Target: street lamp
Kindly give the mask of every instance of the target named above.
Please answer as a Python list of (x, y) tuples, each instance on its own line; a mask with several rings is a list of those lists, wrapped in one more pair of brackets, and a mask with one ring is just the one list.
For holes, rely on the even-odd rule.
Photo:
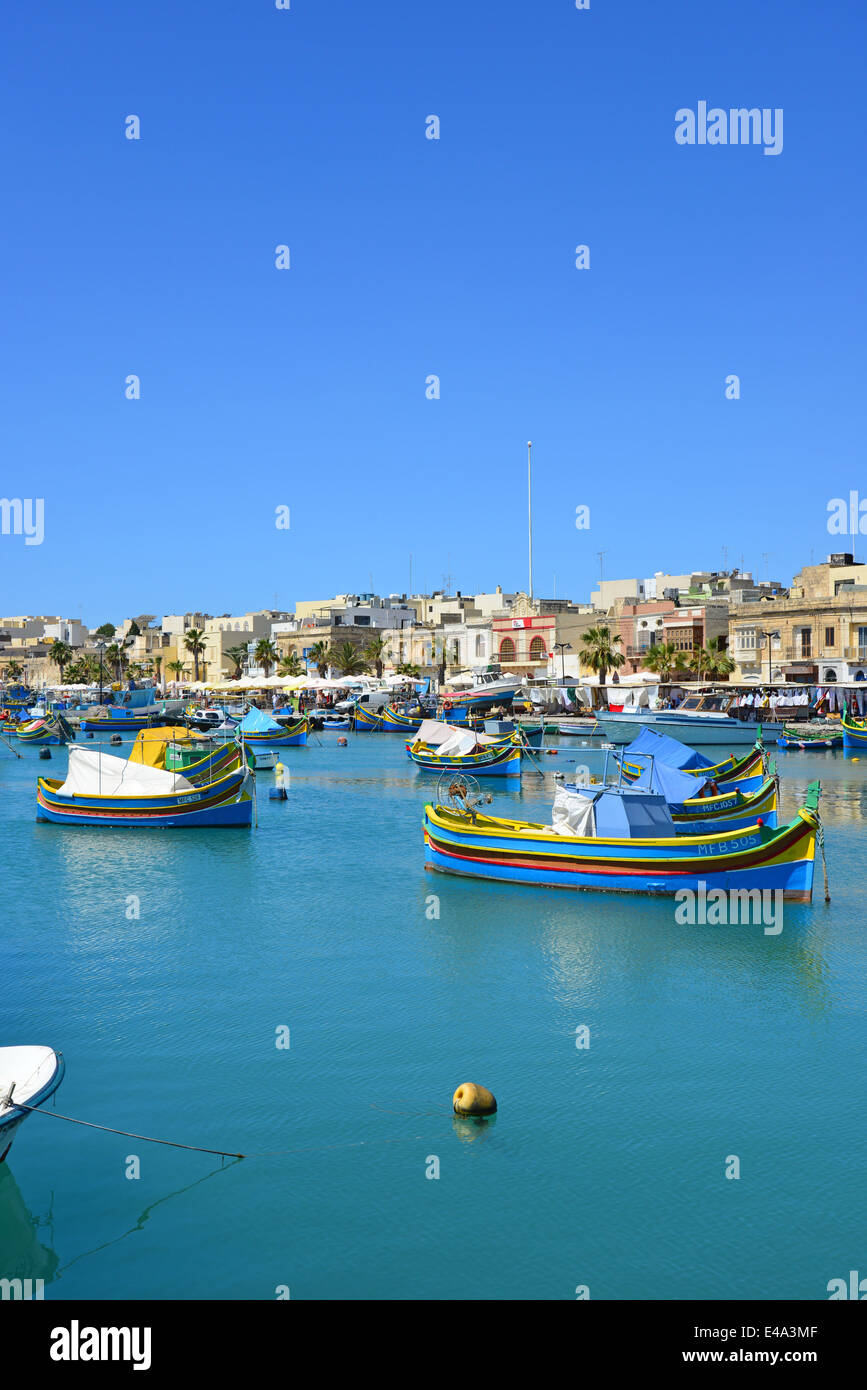
[(779, 639), (780, 635), (779, 630), (765, 631), (760, 629), (759, 635), (768, 639), (768, 680), (770, 685), (772, 678), (772, 664), (771, 639)]
[(572, 650), (572, 643), (564, 642), (556, 642), (553, 644), (555, 651), (559, 649), (561, 656), (561, 679), (565, 682), (565, 650)]
[(103, 639), (99, 639), (96, 645), (99, 653), (100, 663), (99, 688), (99, 704), (102, 705), (103, 699), (103, 658), (106, 648), (106, 644)]

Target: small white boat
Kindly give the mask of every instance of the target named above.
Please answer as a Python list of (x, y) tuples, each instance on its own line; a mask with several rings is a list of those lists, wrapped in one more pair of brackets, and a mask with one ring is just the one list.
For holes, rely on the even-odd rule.
[(254, 748), (247, 746), (246, 751), (247, 761), (254, 771), (274, 770), (278, 760), (278, 750), (265, 748), (258, 746)]
[(62, 1055), (45, 1046), (14, 1046), (0, 1048), (0, 1163), (6, 1158), (16, 1131), (30, 1112), (15, 1102), (20, 1102), (29, 1107), (38, 1107), (51, 1096), (61, 1083), (66, 1068)]

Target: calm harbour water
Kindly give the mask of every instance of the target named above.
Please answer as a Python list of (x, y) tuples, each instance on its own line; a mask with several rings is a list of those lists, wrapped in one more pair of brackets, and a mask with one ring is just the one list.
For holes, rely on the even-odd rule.
[[(36, 824), (35, 777), (64, 773), (64, 749), (47, 764), (26, 748), (20, 761), (0, 745), (0, 836), (5, 850), (2, 1043), (47, 1043), (64, 1053), (68, 1072), (55, 1100), (60, 1113), (149, 1135), (258, 1155), (235, 1162), (112, 1136), (35, 1114), (24, 1124), (0, 1173), (0, 1276), (44, 1277), (47, 1298), (274, 1299), (279, 1285), (299, 1298), (570, 1299), (585, 1284), (592, 1299), (827, 1298), (827, 1282), (865, 1264), (864, 1108), (865, 1032), (864, 822), (867, 764), (842, 753), (779, 753), (785, 818), (794, 812), (810, 779), (821, 777), (832, 903), (824, 905), (818, 861), (813, 906), (787, 905), (783, 934), (765, 937), (760, 926), (677, 926), (672, 900), (610, 897), (467, 881), (423, 872), (422, 809), (437, 781), (406, 761), (401, 735), (359, 734), (339, 749), (334, 734), (282, 753), (291, 777), (287, 804), (267, 799), (274, 774), (259, 774), (258, 830), (131, 831)], [(566, 738), (541, 777), (526, 769), (521, 790), (485, 778), (495, 812), (549, 820), (555, 773), (581, 756)], [(455, 1086), (475, 1080), (495, 1091), (500, 1114), (483, 1126), (457, 1121), (449, 1111)], [(740, 1157), (741, 1179), (725, 1180), (726, 1157)], [(590, 1048), (575, 1048), (577, 1026), (590, 1026)], [(140, 1178), (125, 1177), (129, 1155), (141, 1159)], [(127, 917), (129, 895), (139, 896), (140, 918)], [(429, 917), (428, 895), (439, 896), (440, 917)], [(424, 1176), (435, 1154), (441, 1177)], [(285, 1025), (292, 1045), (274, 1045)]]

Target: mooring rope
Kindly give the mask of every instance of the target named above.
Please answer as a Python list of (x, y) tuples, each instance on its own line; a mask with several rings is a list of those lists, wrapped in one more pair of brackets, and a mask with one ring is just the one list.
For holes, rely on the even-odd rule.
[(246, 1155), (240, 1153), (201, 1147), (139, 1134), (89, 1122), (38, 1107), (31, 1106), (21, 1101), (12, 1099), (12, 1108), (20, 1108), (32, 1113), (48, 1115), (74, 1124), (144, 1141), (199, 1152), (209, 1153), (223, 1157), (244, 1158)]
[(824, 826), (820, 819), (818, 827), (818, 838), (820, 847), (823, 871), (824, 891), (824, 901), (827, 903), (831, 902), (825, 850)]

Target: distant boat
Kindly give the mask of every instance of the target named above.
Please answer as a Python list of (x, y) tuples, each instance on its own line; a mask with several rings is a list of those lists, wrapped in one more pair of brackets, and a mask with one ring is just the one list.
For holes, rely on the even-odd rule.
[(469, 730), (457, 729), (439, 721), (426, 720), (416, 734), (406, 742), (406, 750), (410, 759), (419, 766), (432, 771), (461, 771), (478, 776), (521, 776), (521, 748), (512, 735), (496, 738)]
[(55, 714), (48, 714), (44, 717), (21, 723), (16, 728), (16, 737), (25, 743), (36, 745), (61, 745), (75, 738), (73, 730), (63, 717)]
[(733, 694), (708, 694), (689, 695), (676, 710), (651, 710), (640, 707), (607, 715), (601, 712), (597, 716), (597, 723), (607, 740), (617, 743), (629, 743), (635, 736), (635, 731), (641, 727), (648, 727), (693, 747), (705, 745), (742, 746), (755, 742), (759, 726), (763, 735), (775, 738), (784, 732), (784, 725), (771, 719), (753, 722), (737, 719), (732, 712), (736, 707), (737, 696)]
[(307, 744), (308, 727), (307, 720), (303, 717), (292, 724), (280, 724), (259, 708), (251, 708), (237, 727), (237, 736), (247, 746), (281, 747)]
[(212, 779), (195, 783), (182, 774), (102, 753), (100, 748), (69, 746), (69, 765), (66, 780), (39, 778), (37, 786), (37, 820), (61, 824), (137, 828), (248, 826), (252, 825), (252, 778), (238, 748), (230, 770)]
[(777, 746), (784, 748), (793, 748), (801, 750), (840, 748), (844, 746), (844, 733), (832, 734), (785, 728), (784, 733), (777, 738)]
[(841, 723), (842, 731), (843, 747), (850, 750), (867, 748), (867, 723), (863, 720), (856, 720), (846, 711), (843, 716)]
[(476, 711), (489, 708), (496, 705), (510, 706), (524, 684), (522, 678), (502, 675), (498, 670), (481, 670), (474, 673), (474, 680), (469, 688), (450, 690), (440, 693), (440, 700), (447, 717), (450, 711), (456, 707), (469, 711)]
[(25, 1046), (0, 1047), (0, 1163), (6, 1158), (17, 1130), (29, 1114), (29, 1110), (21, 1108), (16, 1102), (26, 1103), (28, 1107), (39, 1107), (56, 1091), (63, 1078), (65, 1067), (62, 1055), (45, 1046)]

